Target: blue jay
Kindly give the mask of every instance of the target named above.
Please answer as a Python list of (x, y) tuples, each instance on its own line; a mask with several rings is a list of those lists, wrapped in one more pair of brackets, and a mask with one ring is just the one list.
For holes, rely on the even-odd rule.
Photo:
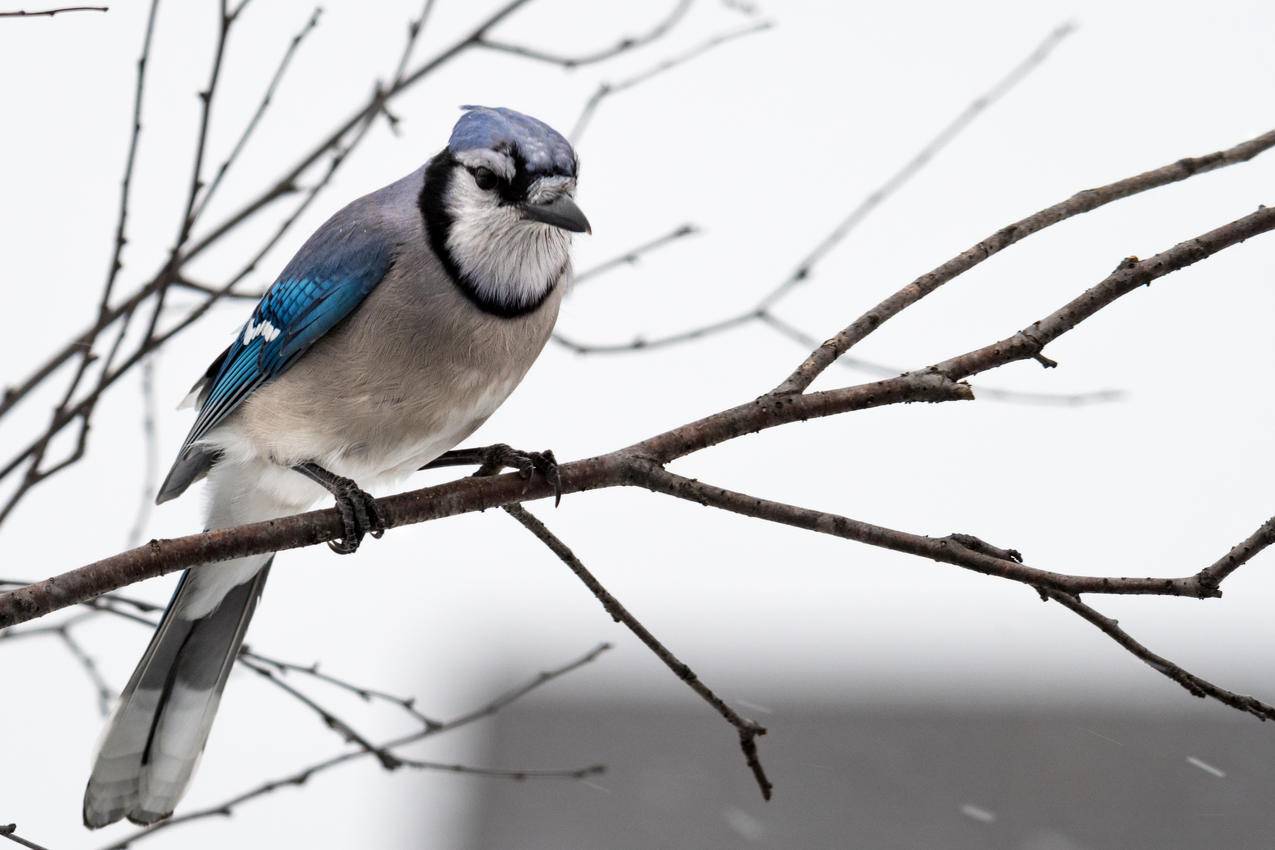
[[(410, 175), (351, 203), (323, 224), (295, 255), (188, 397), (199, 413), (156, 499), (159, 504), (181, 495), (194, 481), (208, 478), (207, 528), (227, 527), (301, 512), (329, 493), (336, 499), (346, 533), (332, 548), (352, 553), (367, 533), (378, 537), (385, 526), (365, 487), (393, 483), (420, 468), (486, 458), (481, 451), (450, 451), (483, 423), (520, 382), (550, 336), (570, 274), (570, 233), (592, 231), (574, 200), (578, 162), (569, 143), (548, 125), (510, 109), (466, 106), (444, 149)], [(273, 556), (260, 554), (187, 571), (105, 728), (85, 794), (82, 817), (94, 829), (124, 818), (143, 825), (170, 816), (192, 777), (229, 674), (264, 585)], [(524, 471), (549, 468), (544, 457), (500, 448)]]

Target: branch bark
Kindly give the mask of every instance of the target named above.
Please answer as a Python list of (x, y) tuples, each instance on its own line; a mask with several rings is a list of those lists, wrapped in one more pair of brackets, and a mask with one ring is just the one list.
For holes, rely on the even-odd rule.
[[(1014, 361), (1039, 356), (1043, 346), (1134, 289), (1275, 227), (1275, 210), (1264, 208), (1145, 260), (1127, 259), (1105, 280), (1023, 332), (919, 371), (882, 381), (819, 392), (771, 394), (684, 425), (612, 453), (563, 465), (560, 471), (563, 494), (604, 487), (659, 483), (652, 471), (676, 459), (735, 438), (783, 424), (901, 402), (967, 400), (974, 396), (961, 379)], [(200, 564), (317, 544), (339, 537), (342, 531), (337, 510), (329, 509), (164, 541), (157, 541), (0, 596), (0, 629), (144, 579)], [(389, 528), (545, 497), (551, 490), (545, 482), (508, 475), (464, 480), (404, 493), (378, 500)], [(1184, 579), (1095, 578), (1073, 577), (1080, 585), (1037, 575), (1038, 583), (1072, 592), (1155, 593), (1204, 597), (1218, 593), (1195, 577)]]

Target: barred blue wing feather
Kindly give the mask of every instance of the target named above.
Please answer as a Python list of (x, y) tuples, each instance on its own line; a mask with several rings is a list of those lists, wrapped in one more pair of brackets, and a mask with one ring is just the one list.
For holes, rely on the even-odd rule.
[(365, 227), (342, 224), (340, 213), (312, 237), (265, 294), (224, 355), (203, 390), (200, 411), (156, 500), (163, 502), (181, 493), (210, 467), (213, 459), (202, 457), (197, 443), (244, 402), (254, 391), (285, 372), (313, 344), (355, 310), (384, 277), (393, 262), (393, 245)]

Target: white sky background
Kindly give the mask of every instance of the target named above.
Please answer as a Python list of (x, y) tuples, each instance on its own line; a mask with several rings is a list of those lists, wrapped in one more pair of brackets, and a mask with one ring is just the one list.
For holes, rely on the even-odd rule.
[[(689, 220), (708, 231), (584, 287), (567, 303), (558, 327), (582, 341), (620, 341), (679, 329), (753, 305), (859, 200), (1064, 19), (1081, 25), (1042, 69), (989, 112), (840, 246), (779, 314), (823, 339), (880, 298), (1012, 220), (1083, 188), (1248, 139), (1275, 123), (1275, 8), (1267, 3), (948, 3), (841, 4), (791, 1), (764, 9), (779, 25), (603, 103), (583, 140), (580, 200), (597, 234), (577, 241), (577, 267), (586, 268)], [(1073, 409), (978, 402), (890, 408), (779, 428), (675, 463), (674, 470), (738, 489), (920, 533), (970, 532), (1024, 551), (1032, 565), (1068, 572), (1182, 575), (1212, 561), (1273, 513), (1269, 367), (1275, 357), (1275, 239), (1263, 236), (1127, 297), (1049, 348), (1058, 370), (1018, 363), (981, 380), (985, 385), (1042, 391), (1128, 390), (1122, 403)], [(1203, 708), (1071, 614), (1018, 585), (637, 491), (569, 495), (558, 510), (534, 507), (617, 595), (726, 698), (1059, 702), (1129, 700), (1175, 712)], [(346, 560), (317, 548), (281, 556), (249, 641), (262, 650), (420, 697), (422, 709), (445, 717), (605, 639), (619, 648), (557, 689), (659, 700), (694, 700), (531, 536), (497, 512), (396, 530)], [(109, 254), (146, 4), (136, 0), (97, 14), (0, 23), (0, 239), (8, 332), (0, 338), (5, 383), (19, 378), (90, 320)], [(1060, 306), (1131, 254), (1146, 256), (1275, 201), (1275, 154), (1131, 199), (1046, 230), (961, 277), (866, 340), (855, 354), (910, 369), (997, 339)], [(551, 346), (521, 388), (473, 440), (554, 449), (566, 460), (606, 451), (762, 393), (800, 361), (803, 349), (757, 326), (666, 352), (580, 358)], [(567, 130), (598, 80), (623, 78), (746, 18), (704, 0), (670, 38), (604, 67), (572, 72), (476, 51), (397, 100), (401, 137), (380, 126), (251, 283), (266, 284), (310, 231), (348, 200), (405, 174), (442, 147), (462, 102), (513, 106)], [(79, 827), (79, 799), (99, 721), (88, 683), (57, 644), (3, 646), (0, 817), (54, 848), (97, 846)], [(154, 847), (253, 845), (419, 847), (422, 813), (434, 818), (439, 848), (463, 835), (470, 778), (381, 773), (369, 762), (152, 842)], [(331, 1), (209, 221), (279, 172), (392, 71), (415, 0), (375, 5)], [(99, 408), (89, 458), (31, 496), (3, 527), (3, 573), (41, 578), (121, 549), (141, 487), (140, 398), (134, 376)], [(175, 235), (214, 35), (215, 3), (167, 3), (158, 21), (121, 292), (150, 275)], [(1269, 557), (1233, 576), (1222, 600), (1094, 599), (1154, 649), (1231, 689), (1273, 697)], [(212, 802), (338, 748), (311, 715), (238, 673), (186, 806)], [(210, 164), (226, 154), (308, 5), (257, 0), (235, 30), (215, 108)], [(603, 46), (646, 28), (666, 7), (541, 0), (505, 23), (501, 37), (569, 53)], [(173, 407), (250, 309), (232, 301), (166, 348), (158, 365), (162, 465), (167, 466), (189, 424)], [(113, 684), (122, 684), (147, 639), (143, 630), (105, 623), (85, 632)], [(441, 1), (416, 55), (428, 57), (480, 16), (480, 4)], [(197, 268), (215, 282), (275, 226), (274, 210)], [(199, 494), (157, 509), (147, 535), (174, 536), (199, 529)], [(52, 396), (30, 399), (0, 434), (10, 450), (42, 424)], [(428, 758), (478, 758), (462, 734), (421, 750)], [(394, 716), (348, 706), (367, 734), (389, 729)], [(160, 602), (171, 590), (167, 579), (137, 590)], [(822, 387), (862, 378), (834, 367)]]

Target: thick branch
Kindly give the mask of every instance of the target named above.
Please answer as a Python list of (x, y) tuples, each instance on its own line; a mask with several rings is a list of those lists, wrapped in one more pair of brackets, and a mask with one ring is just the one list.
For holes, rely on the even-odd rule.
[[(0, 628), (8, 627), (141, 580), (195, 565), (318, 544), (341, 537), (344, 528), (335, 509), (325, 509), (263, 522), (150, 543), (28, 587), (0, 595)], [(774, 400), (762, 399), (674, 430), (634, 448), (562, 465), (562, 493), (629, 484), (638, 450), (660, 449), (675, 457), (737, 436), (781, 424), (902, 401), (937, 401), (970, 398), (968, 388), (933, 375), (911, 375), (889, 381)], [(541, 480), (526, 481), (514, 474), (485, 479), (467, 479), (378, 499), (388, 528), (540, 498), (553, 493), (549, 485)]]

